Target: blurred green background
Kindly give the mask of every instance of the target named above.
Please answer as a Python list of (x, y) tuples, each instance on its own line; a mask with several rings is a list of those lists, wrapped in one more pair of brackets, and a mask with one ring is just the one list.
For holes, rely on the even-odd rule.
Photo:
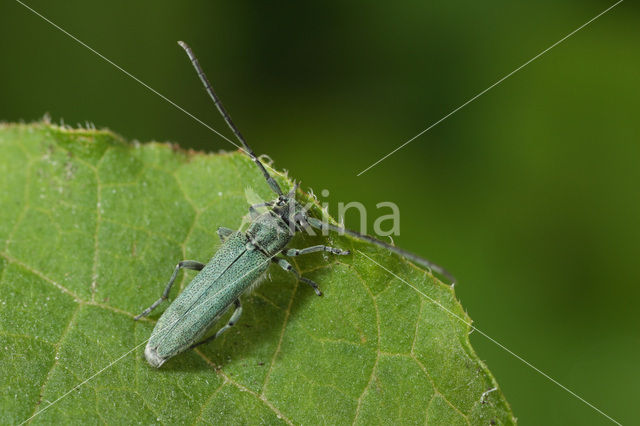
[[(401, 233), (395, 243), (444, 265), (458, 277), (457, 293), (476, 326), (622, 423), (638, 423), (640, 384), (639, 258), (640, 250), (640, 39), (638, 5), (627, 1), (360, 177), (356, 174), (614, 3), (606, 1), (470, 1), (400, 2), (382, 5), (365, 2), (330, 2), (316, 3), (119, 1), (99, 2), (28, 0), (29, 5), (230, 138), (176, 40), (189, 41), (239, 127), (258, 153), (266, 153), (308, 188), (327, 189), (334, 214), (338, 202), (359, 201), (368, 206), (371, 231), (378, 201), (394, 201), (401, 209)], [(49, 111), (53, 120), (75, 125), (87, 121), (112, 129), (129, 139), (171, 141), (183, 146), (215, 151), (233, 147), (20, 5), (7, 0), (0, 7), (0, 121), (37, 120)], [(495, 375), (521, 424), (609, 424), (602, 416), (477, 333), (471, 341)], [(346, 221), (356, 227), (355, 216)]]

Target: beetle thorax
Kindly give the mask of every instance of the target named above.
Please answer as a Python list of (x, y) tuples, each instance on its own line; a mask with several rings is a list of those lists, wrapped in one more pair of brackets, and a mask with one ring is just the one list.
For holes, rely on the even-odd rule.
[(272, 256), (278, 253), (288, 244), (292, 237), (292, 232), (288, 224), (272, 211), (268, 211), (258, 216), (251, 224), (247, 230), (246, 234), (252, 244), (268, 256)]

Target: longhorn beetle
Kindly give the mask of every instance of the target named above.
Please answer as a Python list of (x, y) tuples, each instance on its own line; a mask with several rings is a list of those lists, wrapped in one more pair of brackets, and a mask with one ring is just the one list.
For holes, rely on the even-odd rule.
[[(423, 258), (368, 236), (310, 217), (303, 206), (295, 200), (296, 183), (288, 194), (284, 194), (279, 186), (247, 143), (218, 98), (192, 51), (186, 43), (179, 41), (179, 45), (184, 49), (211, 99), (244, 150), (262, 173), (269, 186), (277, 196), (273, 201), (250, 206), (249, 210), (251, 221), (246, 231), (236, 231), (223, 227), (218, 228), (217, 232), (223, 244), (207, 264), (191, 260), (185, 260), (178, 263), (160, 298), (134, 319), (138, 319), (147, 315), (167, 298), (180, 269), (184, 268), (200, 271), (163, 313), (157, 322), (145, 349), (145, 357), (152, 366), (159, 367), (170, 358), (186, 350), (211, 341), (236, 324), (242, 314), (242, 306), (239, 298), (243, 293), (257, 284), (272, 262), (295, 275), (297, 279), (310, 285), (318, 296), (323, 295), (315, 282), (300, 275), (287, 260), (276, 255), (295, 256), (318, 252), (326, 252), (336, 255), (350, 255), (349, 251), (323, 245), (318, 245), (301, 249), (286, 248), (295, 233), (314, 228), (324, 231), (333, 231), (375, 244), (444, 275), (453, 281), (453, 277), (443, 269)], [(214, 334), (207, 338), (202, 338), (214, 324), (233, 304), (235, 308), (230, 320)], [(267, 208), (266, 212), (259, 212), (257, 208)]]

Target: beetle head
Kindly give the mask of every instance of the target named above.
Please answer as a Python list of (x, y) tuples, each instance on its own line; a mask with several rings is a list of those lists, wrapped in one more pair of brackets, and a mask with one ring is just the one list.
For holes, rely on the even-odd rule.
[(296, 232), (301, 231), (309, 227), (307, 220), (307, 209), (295, 199), (295, 193), (298, 187), (298, 183), (294, 182), (294, 186), (288, 194), (279, 196), (274, 203), (273, 210), (285, 223), (287, 223), (292, 234)]

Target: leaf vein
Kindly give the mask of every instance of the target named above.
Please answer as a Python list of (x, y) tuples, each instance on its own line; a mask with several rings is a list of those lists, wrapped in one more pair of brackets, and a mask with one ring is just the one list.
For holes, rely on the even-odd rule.
[(77, 303), (81, 303), (85, 301), (73, 292), (50, 278), (40, 271), (28, 265), (17, 259), (5, 252), (0, 252), (0, 256), (4, 257), (8, 261), (19, 266), (27, 271), (32, 273), (36, 275), (45, 281), (51, 284), (63, 292), (73, 297)]
[(296, 280), (289, 302), (288, 306), (285, 312), (285, 316), (283, 320), (283, 324), (276, 349), (271, 360), (270, 365), (262, 385), (260, 395), (263, 396), (265, 395), (267, 386), (274, 366), (278, 355), (280, 351), (281, 346), (289, 317), (291, 313), (291, 310), (299, 284), (299, 280)]
[(55, 368), (59, 363), (58, 363), (60, 351), (63, 342), (67, 337), (80, 310), (82, 305), (78, 304), (70, 318), (69, 323), (68, 323), (59, 340), (54, 347), (54, 357), (53, 362), (44, 379), (42, 384), (40, 388), (38, 399), (34, 405), (32, 412), (28, 417), (30, 419), (29, 424), (36, 413), (42, 397), (44, 393), (45, 388), (51, 377)]
[(227, 382), (232, 384), (242, 391), (248, 393), (252, 395), (261, 401), (275, 413), (277, 417), (283, 420), (290, 425), (294, 424), (281, 412), (263, 395), (255, 392), (238, 383), (233, 380), (228, 376), (220, 369), (216, 368), (212, 361), (207, 357), (198, 349), (193, 350), (200, 355), (207, 363), (207, 364), (213, 368), (216, 373), (223, 377), (223, 379)]
[[(377, 344), (376, 353), (376, 359), (372, 367), (369, 379), (360, 396), (357, 400), (357, 406), (352, 425), (356, 425), (355, 424), (359, 415), (363, 399), (372, 382), (376, 372), (381, 353), (381, 333), (380, 324), (381, 322), (379, 309), (376, 298), (368, 285), (359, 272), (354, 268), (349, 268), (354, 271), (356, 276), (362, 284), (369, 294), (374, 306), (376, 315)], [(352, 253), (355, 252), (353, 244), (351, 245)]]

